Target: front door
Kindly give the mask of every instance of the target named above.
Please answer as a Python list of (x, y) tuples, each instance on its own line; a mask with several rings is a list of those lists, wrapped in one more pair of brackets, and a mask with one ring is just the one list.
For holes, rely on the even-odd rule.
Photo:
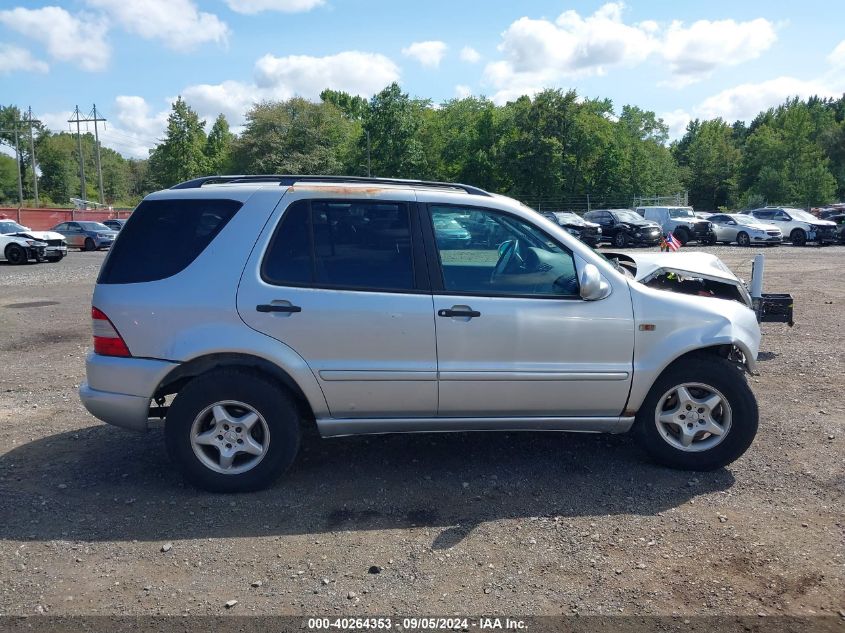
[(419, 231), (416, 213), (411, 216), (413, 192), (391, 191), (391, 199), (344, 200), (339, 199), (283, 201), (261, 238), (248, 263), (238, 293), (238, 310), (245, 323), (292, 348), (306, 361), (318, 379), (333, 418), (428, 417), (436, 414), (437, 393), (433, 310), (421, 246), (412, 234)]
[[(631, 300), (626, 287), (618, 288), (606, 299), (588, 302), (580, 298), (574, 256), (568, 249), (525, 219), (499, 211), (429, 203), (428, 217), (437, 253), (439, 279), (433, 279), (439, 377), (439, 415), (445, 417), (596, 417), (621, 415), (631, 383), (634, 330)], [(455, 223), (465, 226), (469, 234), (464, 244), (438, 234), (445, 227), (454, 227)], [(491, 244), (489, 234), (493, 233), (501, 241)], [(497, 225), (492, 232), (489, 223)]]

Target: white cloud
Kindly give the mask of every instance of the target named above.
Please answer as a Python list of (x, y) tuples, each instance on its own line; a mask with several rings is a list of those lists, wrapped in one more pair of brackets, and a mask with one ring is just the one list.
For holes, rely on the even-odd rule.
[(470, 86), (461, 84), (455, 85), (455, 96), (460, 99), (463, 99), (472, 95), (472, 90)]
[(264, 11), (276, 11), (288, 13), (305, 12), (309, 11), (324, 4), (324, 0), (225, 0), (230, 9), (236, 12), (246, 14), (255, 14)]
[(745, 22), (737, 22), (731, 19), (714, 21), (699, 20), (687, 27), (678, 21), (673, 22), (666, 31), (660, 53), (667, 62), (678, 86), (687, 85), (706, 78), (718, 67), (737, 65), (756, 58), (773, 45), (777, 39), (774, 25), (766, 19), (759, 18)]
[(682, 137), (686, 130), (688, 123), (692, 120), (692, 116), (686, 111), (682, 109), (676, 109), (669, 112), (665, 112), (659, 115), (659, 116), (669, 128), (669, 135), (670, 139), (676, 139)]
[(383, 55), (356, 51), (348, 51), (323, 57), (303, 56), (276, 57), (271, 55), (265, 55), (256, 62), (254, 82), (229, 80), (216, 84), (200, 84), (187, 86), (182, 92), (182, 96), (201, 116), (209, 119), (223, 112), (234, 126), (241, 122), (244, 114), (254, 103), (267, 99), (286, 99), (296, 96), (317, 100), (321, 91), (327, 88), (348, 92), (352, 94), (369, 97), (389, 84), (399, 79), (399, 69), (393, 61)]
[(545, 19), (519, 18), (503, 32), (499, 49), (504, 55), (504, 60), (491, 63), (485, 68), (484, 79), (497, 90), (493, 97), (494, 101), (501, 103), (521, 94), (532, 94), (543, 87), (557, 83), (562, 79), (589, 75), (604, 74), (609, 67), (637, 65), (654, 52), (658, 44), (654, 34), (656, 24), (649, 22), (638, 25), (627, 25), (622, 20), (622, 3), (607, 3), (591, 15), (584, 18), (572, 9), (563, 13), (553, 22)]
[(48, 64), (35, 58), (29, 50), (12, 45), (0, 43), (0, 75), (7, 74), (18, 71), (28, 71), (32, 72), (45, 73), (49, 71)]
[(101, 71), (107, 66), (110, 56), (110, 47), (104, 39), (108, 28), (104, 19), (83, 14), (75, 17), (60, 7), (50, 6), (33, 10), (20, 7), (10, 10), (0, 11), (0, 23), (44, 45), (51, 57), (63, 61), (78, 63), (85, 71)]
[(214, 14), (199, 11), (193, 0), (146, 0), (142, 2), (129, 0), (85, 0), (89, 6), (103, 10), (109, 17), (128, 31), (147, 39), (160, 39), (169, 48), (181, 51), (192, 50), (201, 44), (209, 42), (226, 44), (229, 32), (228, 26)]
[(761, 111), (780, 104), (787, 98), (796, 96), (806, 98), (815, 95), (823, 97), (835, 97), (841, 94), (841, 85), (837, 91), (830, 83), (817, 80), (804, 80), (787, 76), (784, 76), (762, 82), (741, 84), (705, 99), (695, 111), (698, 116), (705, 118), (721, 117), (727, 121), (751, 119)]
[(402, 49), (402, 54), (415, 59), (423, 66), (429, 68), (437, 68), (445, 55), (448, 47), (443, 41), (423, 41), (413, 43), (407, 47)]
[(479, 52), (473, 48), (469, 46), (464, 46), (460, 52), (459, 56), (462, 61), (469, 63), (476, 63), (481, 60), (481, 56)]
[(264, 90), (268, 90), (278, 98), (286, 98), (296, 95), (316, 99), (321, 91), (326, 88), (345, 91), (356, 95), (369, 96), (399, 78), (399, 70), (395, 63), (384, 55), (357, 51), (348, 51), (337, 54), (320, 57), (301, 55), (281, 57), (266, 55), (256, 62), (256, 84)]
[(827, 58), (829, 63), (836, 68), (845, 68), (845, 39), (834, 48), (834, 49)]

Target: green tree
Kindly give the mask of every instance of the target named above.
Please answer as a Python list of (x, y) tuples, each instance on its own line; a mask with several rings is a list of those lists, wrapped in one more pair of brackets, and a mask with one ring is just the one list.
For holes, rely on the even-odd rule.
[(204, 151), (207, 161), (207, 165), (209, 173), (220, 174), (225, 173), (228, 169), (231, 162), (231, 157), (232, 145), (235, 137), (230, 131), (228, 123), (224, 115), (219, 113), (208, 135)]
[(149, 178), (155, 188), (167, 188), (177, 183), (207, 174), (208, 170), (208, 162), (205, 152), (207, 138), (204, 129), (206, 121), (200, 120), (196, 112), (179, 97), (173, 105), (168, 120), (165, 139), (151, 151), (149, 162)]
[(686, 135), (673, 147), (675, 158), (684, 170), (684, 183), (689, 192), (690, 202), (695, 207), (708, 210), (715, 210), (721, 207), (734, 207), (737, 201), (737, 176), (742, 157), (734, 135), (734, 128), (718, 117), (714, 120), (702, 121), (694, 120), (688, 125)]
[(7, 205), (18, 205), (17, 171), (17, 165), (15, 159), (4, 154), (0, 154), (0, 204)]
[(360, 136), (355, 171), (366, 173), (366, 159), (368, 147), (368, 132), (372, 174), (385, 177), (418, 178), (428, 170), (425, 148), (420, 137), (425, 109), (430, 106), (430, 102), (425, 100), (411, 99), (407, 94), (402, 92), (398, 84), (393, 83), (372, 98), (363, 120), (363, 134)]
[(348, 118), (352, 120), (359, 121), (363, 120), (369, 107), (368, 101), (363, 97), (356, 95), (351, 95), (345, 92), (328, 89), (324, 89), (320, 94), (320, 98), (322, 102), (332, 104), (337, 108)]
[(244, 131), (233, 145), (232, 157), (234, 170), (244, 173), (291, 173), (336, 174), (342, 172), (353, 139), (359, 126), (345, 117), (337, 107), (328, 103), (313, 103), (297, 97), (281, 102), (266, 102), (255, 105), (246, 115), (246, 125)]

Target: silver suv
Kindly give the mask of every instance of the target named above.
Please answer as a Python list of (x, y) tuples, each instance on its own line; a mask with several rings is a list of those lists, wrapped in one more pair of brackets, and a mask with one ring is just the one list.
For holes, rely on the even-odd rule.
[(543, 430), (622, 433), (633, 430), (646, 450), (661, 464), (684, 469), (715, 469), (733, 461), (749, 447), (757, 430), (758, 409), (741, 367), (754, 368), (761, 333), (753, 311), (740, 301), (670, 292), (640, 284), (629, 270), (594, 252), (562, 228), (514, 200), (464, 185), (396, 180), (306, 176), (218, 176), (194, 180), (148, 196), (132, 214), (104, 262), (94, 291), (92, 313), (94, 345), (79, 396), (89, 411), (106, 423), (143, 431), (153, 418), (164, 418), (168, 452), (192, 484), (215, 491), (245, 491), (265, 487), (294, 462), (303, 430), (312, 425), (325, 437), (396, 432), (492, 430)]

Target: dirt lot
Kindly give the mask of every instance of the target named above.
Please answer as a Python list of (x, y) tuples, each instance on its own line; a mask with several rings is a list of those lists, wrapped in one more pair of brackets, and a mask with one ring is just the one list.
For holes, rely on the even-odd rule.
[[(796, 299), (796, 326), (765, 325), (759, 376), (751, 380), (762, 410), (760, 434), (748, 454), (727, 469), (711, 473), (685, 474), (650, 465), (629, 437), (543, 434), (481, 434), (309, 440), (292, 472), (271, 490), (251, 495), (215, 496), (184, 486), (164, 452), (161, 431), (138, 435), (99, 423), (83, 409), (76, 394), (88, 346), (90, 293), (103, 253), (72, 253), (62, 263), (0, 269), (0, 614), (221, 614), (230, 599), (239, 602), (227, 612), (246, 614), (428, 614), (475, 613), (526, 614), (835, 614), (845, 608), (845, 407), (843, 403), (845, 278), (840, 274), (845, 248), (782, 248), (767, 250), (767, 291), (791, 291)], [(748, 279), (753, 249), (707, 248)]]

